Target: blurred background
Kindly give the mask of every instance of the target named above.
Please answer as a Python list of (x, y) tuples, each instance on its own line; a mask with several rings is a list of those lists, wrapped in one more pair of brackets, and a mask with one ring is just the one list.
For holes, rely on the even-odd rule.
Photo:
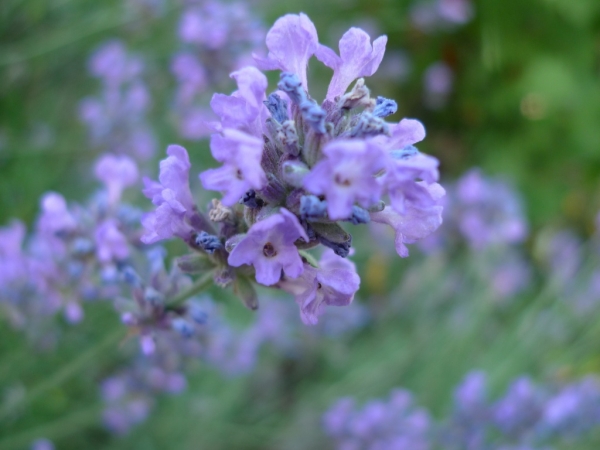
[[(124, 352), (101, 351), (106, 329), (118, 322), (111, 304), (85, 304), (86, 320), (75, 325), (61, 317), (53, 318), (51, 340), (41, 344), (7, 319), (0, 322), (0, 448), (222, 449), (407, 448), (505, 449), (600, 448), (600, 390), (594, 377), (600, 370), (600, 242), (600, 2), (593, 0), (470, 1), (466, 0), (401, 0), (259, 1), (237, 2), (154, 0), (2, 0), (0, 12), (0, 226), (15, 218), (33, 224), (39, 210), (39, 198), (47, 191), (60, 192), (69, 202), (83, 202), (98, 189), (92, 166), (101, 153), (131, 139), (143, 174), (154, 176), (167, 144), (180, 143), (191, 153), (193, 193), (205, 201), (195, 174), (214, 164), (200, 123), (213, 92), (231, 92), (234, 88), (226, 74), (249, 61), (251, 52), (265, 53), (264, 35), (278, 16), (304, 11), (315, 23), (321, 42), (337, 50), (337, 41), (350, 26), (361, 27), (374, 37), (388, 35), (387, 53), (377, 73), (366, 81), (372, 93), (397, 100), (400, 111), (390, 120), (411, 117), (421, 120), (429, 133), (418, 149), (439, 159), (442, 184), (449, 190), (444, 225), (403, 260), (390, 250), (394, 237), (377, 228), (358, 229), (354, 239), (361, 288), (353, 306), (336, 310), (314, 330), (299, 322), (292, 300), (265, 296), (258, 314), (246, 310), (232, 299), (220, 307), (232, 323), (219, 358), (186, 362), (186, 390), (146, 390), (117, 394), (106, 383), (132, 364)], [(131, 61), (129, 110), (110, 117), (111, 67)], [(308, 70), (312, 96), (321, 99), (332, 73), (313, 58)], [(152, 205), (134, 188), (126, 198), (147, 211)], [(373, 443), (386, 432), (396, 437), (393, 444)], [(97, 56), (109, 47), (113, 60)], [(184, 57), (195, 54), (199, 69)], [(263, 332), (276, 321), (279, 332)], [(404, 389), (400, 401), (392, 389)], [(355, 403), (339, 404), (347, 396)]]

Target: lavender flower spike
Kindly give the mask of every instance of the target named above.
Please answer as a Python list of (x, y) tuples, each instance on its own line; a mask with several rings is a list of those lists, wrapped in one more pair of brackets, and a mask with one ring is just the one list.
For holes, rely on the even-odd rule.
[(280, 70), (284, 72), (291, 72), (298, 75), (304, 88), (307, 89), (307, 77), (306, 72), (309, 58), (318, 50), (318, 37), (316, 29), (311, 20), (304, 13), (298, 15), (290, 14), (280, 17), (266, 35), (266, 44), (269, 51), (267, 58), (263, 58), (253, 55), (258, 67), (262, 70)]
[(324, 148), (323, 152), (327, 157), (316, 165), (304, 180), (304, 186), (309, 192), (319, 195), (324, 194), (327, 200), (329, 218), (333, 220), (346, 219), (352, 215), (352, 208), (355, 202), (366, 208), (379, 201), (382, 188), (374, 176), (385, 168), (386, 160), (384, 153), (376, 146), (362, 140), (340, 140), (330, 141)]
[(339, 306), (346, 306), (351, 303), (360, 285), (360, 279), (352, 262), (335, 254), (332, 250), (327, 249), (321, 258), (318, 269), (308, 264), (304, 264), (304, 271), (299, 278), (292, 280), (285, 276), (279, 285), (283, 290), (295, 295), (296, 301), (300, 308), (301, 320), (308, 325), (315, 325), (318, 321), (318, 316), (322, 314), (326, 305)]
[(342, 37), (339, 42), (340, 56), (336, 55), (332, 49), (320, 44), (315, 56), (327, 66), (334, 70), (334, 74), (329, 86), (326, 99), (331, 100), (345, 93), (349, 85), (356, 79), (373, 75), (377, 70), (383, 58), (387, 41), (387, 36), (381, 36), (375, 40), (371, 46), (369, 35), (361, 29), (352, 27)]
[(211, 137), (211, 152), (216, 160), (225, 163), (222, 167), (215, 169), (210, 169), (200, 174), (200, 179), (205, 189), (226, 192), (221, 202), (227, 206), (233, 206), (250, 189), (260, 190), (267, 184), (267, 179), (261, 164), (261, 160), (263, 148), (263, 140), (234, 129), (225, 129), (222, 135), (216, 134)]
[(170, 145), (167, 150), (168, 157), (160, 162), (159, 182), (152, 181), (148, 178), (144, 178), (145, 187), (143, 191), (144, 195), (152, 201), (157, 207), (155, 211), (150, 213), (143, 219), (142, 224), (146, 230), (141, 238), (142, 242), (148, 244), (176, 236), (186, 239), (192, 229), (188, 222), (194, 211), (194, 204), (189, 185), (189, 170), (191, 166), (187, 152), (183, 147), (176, 145)]
[(228, 262), (231, 266), (238, 267), (245, 264), (252, 264), (255, 268), (257, 282), (266, 285), (272, 285), (280, 281), (282, 269), (287, 277), (296, 278), (301, 275), (304, 270), (302, 260), (294, 243), (299, 237), (308, 242), (308, 236), (296, 217), (283, 207), (279, 212), (253, 225), (247, 234), (234, 248), (229, 255)]

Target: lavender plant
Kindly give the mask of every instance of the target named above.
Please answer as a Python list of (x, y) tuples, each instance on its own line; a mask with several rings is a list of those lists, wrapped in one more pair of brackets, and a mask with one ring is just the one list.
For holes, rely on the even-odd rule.
[[(3, 293), (2, 306), (13, 325), (36, 335), (44, 331), (47, 318), (62, 310), (68, 322), (75, 323), (83, 319), (82, 301), (113, 297), (115, 293), (114, 282), (118, 274), (118, 266), (130, 257), (139, 240), (139, 220), (142, 212), (121, 202), (122, 191), (136, 182), (138, 178), (138, 167), (129, 157), (105, 155), (98, 162), (95, 169), (96, 176), (105, 183), (105, 189), (101, 191), (85, 206), (68, 205), (63, 196), (54, 192), (46, 193), (41, 200), (41, 213), (37, 221), (34, 233), (27, 238), (25, 226), (18, 221), (0, 230), (4, 243), (0, 251), (1, 283)], [(43, 343), (48, 344), (52, 340), (44, 339)]]
[(214, 118), (207, 106), (211, 89), (223, 85), (229, 73), (248, 64), (250, 51), (257, 49), (264, 38), (264, 30), (261, 23), (252, 13), (247, 4), (241, 2), (225, 3), (214, 1), (191, 1), (186, 3), (181, 15), (178, 31), (181, 47), (172, 59), (171, 70), (177, 81), (177, 89), (173, 105), (174, 114), (181, 136), (188, 139), (196, 140), (208, 136), (212, 131), (203, 122)]
[(448, 415), (439, 421), (433, 420), (427, 410), (416, 406), (409, 391), (396, 389), (391, 392), (388, 401), (370, 400), (361, 408), (357, 408), (353, 398), (342, 398), (335, 402), (323, 416), (323, 426), (326, 434), (332, 438), (336, 449), (446, 449), (492, 450), (525, 449), (549, 450), (565, 444), (569, 448), (590, 443), (588, 439), (600, 424), (600, 386), (596, 378), (590, 377), (564, 384), (550, 383), (543, 385), (537, 384), (527, 377), (518, 377), (512, 381), (503, 397), (491, 402), (487, 394), (487, 377), (484, 372), (475, 371), (468, 374), (455, 390), (453, 406)]
[(90, 58), (88, 68), (91, 75), (101, 82), (101, 91), (98, 96), (85, 98), (79, 103), (79, 119), (87, 126), (91, 146), (103, 152), (129, 156), (139, 162), (148, 161), (156, 152), (156, 140), (147, 121), (147, 114), (151, 105), (151, 96), (143, 79), (144, 63), (140, 56), (129, 53), (122, 41), (112, 40), (100, 46)]
[[(144, 193), (157, 207), (142, 220), (145, 230), (142, 240), (148, 244), (174, 237), (180, 238), (197, 253), (185, 258), (194, 267), (212, 266), (215, 283), (222, 286), (232, 284), (247, 306), (254, 309), (259, 305), (250, 278), (265, 286), (273, 286), (295, 295), (304, 323), (315, 324), (326, 305), (348, 306), (358, 289), (360, 280), (352, 263), (345, 258), (350, 254), (352, 238), (340, 223), (364, 224), (372, 220), (392, 226), (396, 233), (396, 249), (401, 257), (409, 256), (406, 245), (429, 235), (441, 224), (443, 188), (438, 184), (438, 160), (418, 151), (413, 145), (426, 137), (421, 123), (413, 119), (404, 119), (395, 125), (382, 120), (397, 110), (395, 101), (381, 97), (372, 100), (362, 77), (373, 75), (382, 60), (387, 38), (381, 35), (371, 46), (369, 35), (353, 27), (340, 39), (340, 55), (319, 43), (315, 27), (306, 15), (287, 15), (278, 19), (267, 35), (268, 57), (255, 56), (258, 66), (267, 70), (280, 70), (279, 91), (266, 95), (268, 85), (265, 75), (252, 66), (231, 73), (239, 88), (232, 95), (214, 94), (210, 105), (220, 120), (209, 125), (216, 131), (211, 137), (211, 154), (223, 166), (202, 172), (199, 177), (205, 189), (223, 192), (222, 200), (213, 199), (206, 215), (194, 204), (188, 182), (188, 174), (191, 167), (186, 150), (179, 146), (170, 146), (160, 168), (159, 183), (146, 179)], [(320, 105), (308, 95), (307, 64), (313, 55), (334, 71), (325, 100)], [(321, 244), (328, 248), (319, 261), (305, 251)]]

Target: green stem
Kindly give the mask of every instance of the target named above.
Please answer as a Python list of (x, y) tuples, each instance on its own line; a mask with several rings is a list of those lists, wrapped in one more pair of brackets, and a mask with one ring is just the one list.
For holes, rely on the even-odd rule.
[(180, 293), (167, 302), (167, 309), (173, 309), (179, 306), (191, 297), (207, 289), (213, 282), (213, 270), (206, 273), (192, 284), (189, 289)]
[[(30, 390), (28, 394), (19, 401), (4, 404), (0, 409), (0, 421), (2, 421), (13, 412), (16, 408), (23, 407), (37, 399), (48, 391), (62, 384), (74, 376), (86, 367), (101, 354), (107, 349), (112, 348), (126, 336), (126, 329), (123, 327), (115, 330), (104, 338), (101, 342), (60, 369), (41, 383)], [(213, 274), (211, 270), (205, 274), (200, 278), (187, 290), (177, 295), (167, 303), (167, 308), (171, 309), (180, 305), (188, 299), (209, 287), (213, 281)]]
[(43, 382), (32, 388), (29, 392), (20, 402), (14, 403), (6, 403), (0, 410), (0, 421), (4, 419), (13, 412), (15, 408), (22, 407), (32, 402), (50, 390), (60, 385), (75, 375), (86, 367), (102, 353), (107, 349), (115, 347), (119, 341), (125, 337), (126, 330), (123, 328), (119, 328), (105, 337), (101, 342), (66, 365), (47, 378)]
[(102, 404), (93, 406), (93, 407), (73, 413), (46, 424), (34, 428), (4, 439), (0, 441), (0, 446), (3, 450), (28, 448), (34, 440), (41, 438), (45, 438), (53, 440), (60, 439), (71, 434), (75, 431), (79, 431), (83, 428), (97, 423), (103, 408)]

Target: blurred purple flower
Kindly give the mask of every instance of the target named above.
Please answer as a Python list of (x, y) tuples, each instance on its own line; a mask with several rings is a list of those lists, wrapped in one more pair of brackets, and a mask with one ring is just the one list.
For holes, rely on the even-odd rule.
[(126, 237), (119, 230), (117, 221), (113, 219), (108, 219), (98, 225), (95, 232), (96, 250), (97, 259), (102, 263), (108, 263), (114, 261), (120, 261), (126, 259), (129, 255), (129, 249)]
[(452, 89), (454, 81), (454, 75), (452, 69), (446, 64), (442, 62), (437, 62), (430, 65), (426, 70), (423, 77), (425, 102), (428, 107), (432, 109), (438, 109), (444, 106)]
[(195, 208), (189, 186), (189, 170), (191, 166), (187, 152), (182, 146), (170, 145), (167, 150), (168, 157), (160, 162), (159, 183), (144, 177), (145, 188), (143, 192), (146, 197), (150, 199), (157, 208), (154, 212), (150, 213), (144, 218), (142, 223), (146, 231), (141, 239), (145, 243), (152, 243), (175, 236), (187, 239), (191, 229), (188, 221)]
[(136, 163), (130, 158), (124, 155), (118, 156), (110, 154), (105, 154), (97, 161), (94, 170), (96, 177), (104, 183), (108, 191), (108, 200), (110, 205), (115, 205), (119, 202), (123, 189), (136, 183), (138, 176), (138, 171)]

